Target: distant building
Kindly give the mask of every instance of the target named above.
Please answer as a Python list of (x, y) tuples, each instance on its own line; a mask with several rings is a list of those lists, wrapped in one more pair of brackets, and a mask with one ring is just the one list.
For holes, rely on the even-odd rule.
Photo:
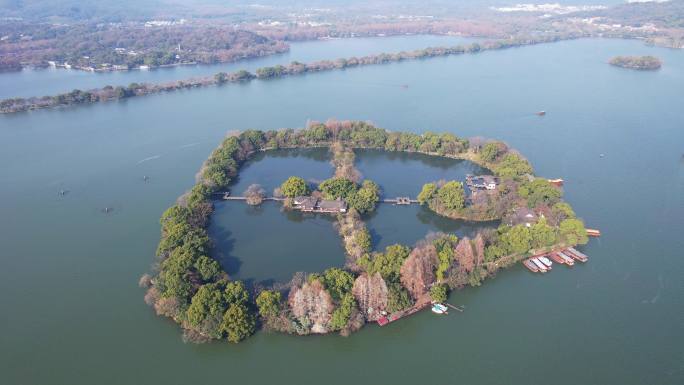
[(514, 211), (507, 219), (507, 223), (513, 226), (519, 224), (523, 224), (528, 227), (537, 222), (539, 217), (533, 210), (526, 207), (517, 207)]
[(467, 175), (466, 180), (466, 184), (472, 189), (478, 189), (495, 190), (498, 184), (498, 178), (490, 175), (475, 176), (471, 175)]
[(304, 211), (310, 212), (314, 210), (319, 199), (313, 197), (307, 196), (299, 196), (294, 198), (293, 203), (295, 208)]
[(336, 200), (326, 200), (308, 196), (298, 196), (293, 199), (294, 208), (304, 212), (336, 213), (345, 213), (347, 210), (347, 205), (345, 201), (340, 199)]

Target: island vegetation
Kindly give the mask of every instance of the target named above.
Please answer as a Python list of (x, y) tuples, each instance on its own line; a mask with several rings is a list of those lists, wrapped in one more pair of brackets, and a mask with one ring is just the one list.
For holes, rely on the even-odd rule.
[(639, 70), (656, 70), (661, 68), (662, 64), (661, 60), (653, 56), (617, 56), (610, 59), (609, 64), (615, 66), (623, 68)]
[[(186, 340), (199, 342), (217, 339), (238, 342), (254, 333), (257, 328), (299, 334), (338, 332), (346, 335), (386, 315), (414, 311), (434, 300), (443, 301), (453, 289), (479, 285), (498, 271), (534, 253), (588, 242), (584, 227), (569, 205), (561, 200), (561, 191), (532, 176), (532, 168), (524, 158), (500, 142), (462, 139), (451, 134), (392, 132), (358, 121), (329, 121), (324, 124), (313, 122), (307, 128), (264, 131), (251, 130), (227, 137), (205, 162), (199, 174), (197, 184), (161, 216), (162, 229), (154, 274), (142, 276), (140, 284), (148, 289), (144, 299), (158, 314), (171, 318), (181, 326)], [(257, 152), (276, 148), (331, 147), (337, 175), (312, 188), (300, 177), (291, 177), (282, 184), (280, 191), (289, 199), (305, 194), (316, 194), (350, 200), (350, 211), (339, 214), (337, 225), (348, 255), (346, 268), (330, 268), (321, 273), (297, 274), (288, 284), (269, 287), (246, 287), (243, 282), (232, 280), (210, 254), (210, 241), (206, 228), (213, 209), (212, 194), (227, 189), (244, 161)], [(413, 152), (469, 160), (492, 169), (502, 180), (501, 186), (509, 189), (506, 210), (501, 211), (501, 225), (496, 229), (481, 230), (471, 238), (439, 233), (429, 234), (413, 247), (397, 244), (373, 252), (371, 237), (364, 225), (362, 211), (372, 210), (378, 201), (379, 187), (370, 181), (355, 182), (337, 172), (356, 176), (358, 172), (348, 172), (349, 150), (357, 148), (369, 148)], [(468, 201), (463, 185), (457, 180), (423, 188), (421, 201), (438, 209), (464, 210)], [(356, 195), (363, 204), (353, 204)]]
[(51, 66), (97, 72), (161, 67), (184, 64), (208, 64), (228, 62), (286, 52), (290, 47), (285, 41), (273, 40), (252, 31), (241, 30), (229, 25), (198, 24), (181, 21), (170, 21), (166, 23), (141, 23), (131, 22), (106, 24), (92, 23), (79, 23), (72, 25), (23, 22), (3, 23), (0, 27), (0, 36), (5, 37), (0, 46), (0, 69), (10, 70), (19, 69), (23, 66), (40, 67)]
[(684, 29), (681, 22), (684, 9), (681, 1), (632, 1), (611, 6), (578, 6), (554, 4), (521, 4), (505, 7), (466, 4), (457, 2), (429, 1), (401, 5), (402, 13), (396, 13), (396, 6), (381, 2), (361, 6), (328, 4), (323, 8), (313, 8), (302, 4), (296, 5), (266, 7), (234, 4), (190, 5), (168, 0), (157, 0), (153, 2), (119, 2), (115, 5), (75, 3), (69, 7), (57, 2), (35, 1), (9, 1), (0, 11), (0, 70), (16, 70), (28, 66), (38, 67), (52, 65), (95, 71), (101, 71), (195, 63), (215, 63), (287, 51), (289, 41), (370, 36), (378, 37), (421, 34), (466, 36), (493, 39), (554, 34), (561, 39), (583, 36), (639, 39), (651, 44), (681, 49), (684, 44)]

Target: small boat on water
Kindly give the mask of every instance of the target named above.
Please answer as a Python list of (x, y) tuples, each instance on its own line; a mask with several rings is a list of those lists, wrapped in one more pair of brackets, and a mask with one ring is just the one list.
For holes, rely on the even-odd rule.
[(539, 111), (535, 114), (538, 116), (545, 116), (546, 112), (543, 110), (541, 111)]
[(525, 260), (524, 259), (523, 264), (526, 268), (532, 272), (536, 273), (540, 271), (539, 270), (534, 263), (529, 260)]
[(541, 256), (537, 258), (545, 265), (546, 265), (548, 269), (552, 269), (552, 261), (547, 258), (546, 256)]
[(539, 259), (535, 258), (530, 258), (529, 260), (533, 262), (538, 268), (541, 272), (546, 272), (548, 269)]
[(568, 254), (573, 258), (581, 262), (586, 262), (588, 259), (588, 257), (574, 248), (571, 247), (567, 249)]
[(444, 305), (440, 303), (434, 303), (431, 309), (433, 313), (438, 314), (448, 314), (447, 312), (448, 308)]
[(595, 229), (586, 229), (586, 232), (588, 236), (596, 237), (600, 237), (601, 233), (599, 230)]
[(562, 186), (564, 184), (564, 180), (560, 178), (555, 178), (557, 179), (548, 179), (548, 182), (558, 187)]
[(574, 261), (571, 257), (566, 254), (562, 252), (559, 252), (555, 254), (564, 261), (564, 263), (570, 266), (572, 266), (574, 265)]

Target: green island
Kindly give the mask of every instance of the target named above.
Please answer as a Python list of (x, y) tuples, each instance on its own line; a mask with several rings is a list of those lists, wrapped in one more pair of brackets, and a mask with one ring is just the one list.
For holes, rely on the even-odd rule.
[[(196, 185), (161, 216), (161, 236), (153, 275), (144, 274), (139, 283), (147, 289), (145, 300), (160, 315), (171, 318), (181, 326), (185, 341), (201, 342), (224, 339), (235, 344), (252, 335), (258, 328), (300, 335), (338, 332), (346, 336), (368, 323), (395, 320), (420, 310), (431, 303), (445, 301), (451, 290), (480, 285), (485, 279), (494, 277), (497, 271), (538, 253), (587, 243), (587, 232), (569, 204), (562, 202), (562, 190), (547, 180), (534, 176), (530, 162), (502, 142), (460, 138), (452, 134), (392, 132), (361, 121), (330, 121), (310, 124), (305, 128), (263, 131), (249, 130), (226, 138), (201, 167)], [(347, 254), (346, 266), (306, 275), (297, 274), (291, 282), (267, 288), (246, 286), (244, 282), (230, 279), (210, 253), (211, 240), (206, 229), (213, 210), (213, 201), (223, 196), (256, 205), (267, 199), (281, 201), (285, 210), (299, 210), (331, 214), (337, 217), (336, 226)], [(467, 181), (437, 181), (425, 185), (417, 198), (381, 199), (380, 187), (371, 180), (362, 180), (354, 165), (354, 149), (375, 149), (421, 153), (470, 161), (491, 171), (492, 175), (468, 176)], [(481, 230), (471, 238), (442, 233), (430, 234), (413, 246), (395, 244), (380, 250), (373, 250), (372, 239), (363, 221), (365, 214), (374, 210), (379, 203), (391, 201), (396, 204), (420, 203), (439, 215), (471, 221), (500, 220), (498, 228)], [(259, 151), (327, 146), (333, 154), (334, 177), (312, 187), (300, 176), (289, 177), (270, 198), (257, 186), (250, 186), (244, 197), (233, 197), (227, 190), (244, 162)]]
[(658, 58), (653, 56), (617, 56), (610, 59), (609, 64), (615, 66), (623, 68), (639, 70), (655, 70), (660, 69), (662, 65), (662, 61)]

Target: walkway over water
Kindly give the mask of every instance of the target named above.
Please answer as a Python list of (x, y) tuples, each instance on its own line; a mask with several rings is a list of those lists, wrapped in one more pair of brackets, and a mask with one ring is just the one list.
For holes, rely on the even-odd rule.
[[(382, 199), (378, 202), (383, 203), (391, 203), (397, 205), (405, 205), (416, 204), (420, 202), (416, 199), (412, 199), (409, 197), (398, 197), (393, 199)], [(224, 200), (244, 201), (247, 200), (247, 196), (230, 196), (228, 192), (217, 192), (213, 195), (219, 196)], [(285, 201), (286, 198), (270, 197), (264, 197), (262, 201)]]

